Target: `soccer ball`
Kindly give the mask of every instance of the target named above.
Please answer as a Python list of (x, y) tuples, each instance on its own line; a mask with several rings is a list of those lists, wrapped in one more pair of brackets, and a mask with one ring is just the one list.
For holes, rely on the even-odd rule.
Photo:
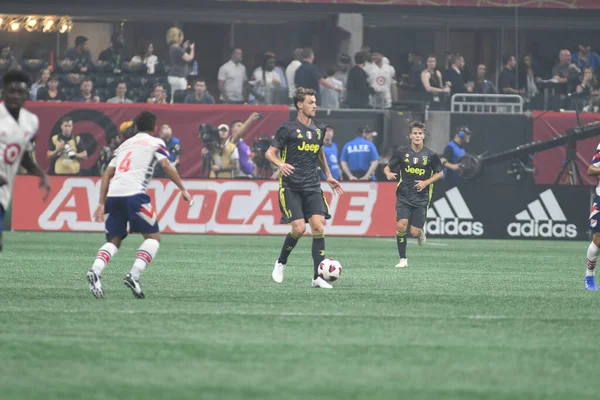
[(327, 258), (320, 263), (318, 267), (318, 275), (326, 281), (330, 281), (330, 282), (334, 281), (338, 279), (342, 273), (342, 267), (339, 261), (333, 258)]

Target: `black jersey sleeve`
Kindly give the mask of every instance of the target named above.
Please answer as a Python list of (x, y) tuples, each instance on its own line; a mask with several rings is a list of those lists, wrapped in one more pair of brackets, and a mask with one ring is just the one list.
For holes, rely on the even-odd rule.
[(397, 149), (392, 157), (388, 163), (388, 167), (391, 169), (393, 169), (399, 165), (401, 161), (402, 158), (401, 157), (402, 150), (401, 149)]
[(443, 169), (443, 165), (442, 167), (441, 161), (439, 157), (436, 153), (433, 153), (431, 157), (432, 167), (432, 169), (434, 173), (438, 173), (442, 171)]
[(280, 127), (276, 133), (271, 145), (281, 150), (285, 145), (289, 138), (289, 130), (285, 124)]

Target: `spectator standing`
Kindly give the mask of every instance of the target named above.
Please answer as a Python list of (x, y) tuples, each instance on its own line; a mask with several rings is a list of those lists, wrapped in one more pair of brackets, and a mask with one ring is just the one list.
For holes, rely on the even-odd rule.
[(340, 86), (333, 86), (323, 78), (314, 64), (314, 58), (315, 58), (313, 50), (309, 48), (304, 48), (302, 55), (302, 65), (296, 70), (295, 81), (296, 88), (302, 88), (315, 90), (317, 105), (321, 105), (320, 98), (320, 85), (321, 85), (327, 88), (335, 90), (341, 93), (344, 89)]
[(578, 52), (572, 55), (571, 62), (577, 66), (581, 71), (588, 67), (592, 69), (592, 70), (596, 70), (600, 68), (600, 56), (597, 52), (591, 51), (591, 44), (589, 38), (583, 38), (580, 42), (578, 46)]
[(122, 66), (125, 59), (123, 54), (124, 50), (125, 44), (124, 38), (122, 32), (118, 31), (111, 34), (111, 46), (104, 50), (99, 54), (98, 61), (106, 62), (112, 67), (115, 74), (120, 74), (122, 70)]
[(519, 81), (522, 86), (524, 86), (525, 92), (524, 98), (529, 102), (533, 100), (533, 99), (540, 94), (539, 87), (538, 89), (537, 84), (541, 82), (541, 78), (537, 77), (535, 73), (533, 56), (529, 55), (525, 55), (522, 60), (522, 64), (519, 73)]
[(281, 83), (278, 73), (274, 71), (275, 67), (275, 57), (269, 54), (265, 54), (263, 60), (262, 65), (256, 69), (253, 73), (249, 83), (253, 95), (259, 104), (279, 104), (278, 96)]
[[(321, 86), (321, 97), (322, 101), (321, 108), (329, 110), (336, 110), (340, 108), (341, 97), (341, 93), (339, 91), (331, 89)], [(334, 66), (327, 69), (327, 76), (326, 81), (332, 85), (338, 87), (342, 87), (343, 83), (335, 78), (335, 70)]]
[(349, 180), (375, 180), (374, 173), (378, 165), (379, 157), (377, 150), (373, 142), (366, 137), (371, 135), (372, 131), (369, 127), (365, 127), (358, 130), (356, 138), (346, 144), (343, 148), (341, 158), (341, 165), (344, 172)]
[(559, 63), (553, 68), (552, 73), (553, 79), (558, 83), (564, 84), (564, 88), (561, 90), (562, 94), (570, 93), (572, 86), (575, 86), (579, 81), (579, 75), (582, 71), (573, 63), (571, 63), (571, 54), (569, 50), (564, 49), (559, 52)]
[(166, 91), (163, 85), (159, 83), (158, 83), (154, 85), (154, 88), (152, 97), (148, 98), (146, 102), (149, 104), (168, 104), (167, 100)]
[(52, 175), (78, 175), (81, 169), (80, 160), (87, 159), (87, 152), (84, 146), (79, 135), (73, 135), (73, 120), (69, 117), (64, 117), (61, 121), (61, 133), (53, 136), (52, 135), (47, 153), (48, 158), (51, 162), (51, 168), (49, 173)]
[(47, 87), (39, 89), (37, 96), (37, 101), (54, 101), (58, 102), (62, 101), (66, 101), (66, 98), (63, 93), (59, 90), (58, 85), (59, 85), (58, 81), (58, 77), (55, 75), (51, 75), (48, 80)]
[(295, 79), (295, 74), (297, 70), (302, 64), (302, 60), (303, 48), (295, 48), (293, 55), (293, 59), (287, 67), (285, 73), (288, 85), (288, 89), (289, 99), (292, 99), (296, 90)]
[(414, 51), (410, 51), (408, 55), (408, 62), (409, 66), (408, 75), (408, 82), (404, 85), (407, 90), (415, 92), (425, 92), (421, 79), (421, 75), (423, 71), (427, 68), (423, 61), (423, 57), (418, 53)]
[(192, 93), (188, 93), (184, 99), (184, 103), (189, 104), (215, 104), (215, 99), (208, 93), (205, 80), (203, 79), (197, 79), (194, 84), (194, 90)]
[(221, 66), (218, 73), (218, 84), (221, 95), (221, 99), (224, 103), (231, 104), (244, 104), (247, 98), (246, 93), (247, 75), (245, 66), (242, 62), (243, 58), (243, 51), (237, 48), (232, 51), (230, 60)]
[(21, 68), (15, 56), (14, 55), (11, 47), (7, 45), (1, 48), (0, 53), (0, 71), (5, 71), (17, 69)]
[(365, 55), (362, 51), (355, 54), (355, 65), (350, 70), (348, 74), (347, 88), (346, 91), (346, 103), (349, 108), (359, 109), (362, 108), (369, 108), (369, 95), (373, 93), (373, 88), (369, 85), (368, 76), (365, 70)]
[(449, 85), (443, 85), (443, 80), (441, 72), (437, 68), (437, 61), (434, 55), (429, 55), (427, 59), (427, 63), (426, 68), (422, 71), (421, 76), (421, 82), (426, 92), (433, 94), (434, 98), (442, 93), (450, 93), (450, 89)]
[(479, 64), (477, 67), (477, 74), (472, 91), (473, 93), (486, 94), (496, 94), (497, 90), (491, 82), (486, 79), (487, 67), (483, 64)]
[(93, 94), (93, 84), (91, 79), (86, 77), (82, 81), (80, 85), (80, 94), (75, 96), (70, 100), (73, 102), (89, 102), (96, 103), (100, 102), (99, 96)]
[(380, 51), (374, 50), (372, 52), (372, 57), (373, 63), (369, 75), (370, 84), (374, 91), (371, 104), (375, 108), (391, 108), (393, 102), (397, 101), (398, 95), (396, 81), (396, 73), (395, 68), (388, 63), (388, 64), (383, 63), (384, 54)]
[(337, 65), (336, 71), (333, 77), (342, 83), (343, 91), (340, 97), (340, 104), (344, 104), (346, 101), (346, 97), (348, 74), (351, 67), (351, 60), (350, 56), (346, 55), (341, 55), (338, 60)]
[[(339, 154), (337, 145), (333, 142), (334, 132), (334, 128), (329, 125), (325, 127), (325, 135), (323, 141), (323, 149), (327, 163), (332, 175), (336, 180), (340, 181)], [(324, 174), (321, 170), (320, 175), (322, 180), (327, 180)]]
[(171, 88), (171, 104), (174, 104), (175, 91), (187, 89), (187, 79), (189, 63), (195, 58), (195, 44), (188, 41), (184, 41), (184, 32), (174, 26), (167, 31), (167, 41), (169, 45), (169, 56), (171, 67), (168, 76), (168, 82)]
[(500, 94), (526, 94), (524, 89), (517, 90), (517, 81), (516, 77), (515, 68), (517, 64), (515, 56), (509, 55), (504, 55), (503, 58), (503, 63), (504, 67), (499, 76), (498, 83), (498, 89)]
[(50, 76), (50, 70), (49, 68), (45, 68), (39, 73), (39, 77), (37, 81), (31, 85), (30, 98), (33, 102), (37, 100), (38, 91), (42, 88), (46, 88), (48, 80)]
[(133, 57), (130, 62), (134, 65), (144, 64), (146, 67), (146, 73), (149, 75), (153, 75), (155, 72), (155, 68), (158, 61), (158, 57), (154, 53), (154, 48), (153, 43), (145, 40), (140, 43), (138, 54)]
[(279, 79), (280, 85), (276, 92), (276, 103), (272, 104), (287, 104), (288, 86), (286, 77), (285, 72), (282, 67), (284, 67), (281, 60), (277, 60), (276, 54), (270, 51), (264, 54), (267, 56), (271, 56), (276, 60), (275, 63), (274, 71), (277, 75)]
[(446, 72), (444, 78), (446, 82), (450, 82), (451, 94), (452, 95), (459, 93), (465, 93), (467, 90), (465, 84), (465, 80), (462, 72), (464, 68), (464, 58), (460, 54), (456, 53), (451, 56), (450, 63), (450, 68)]
[(115, 92), (115, 97), (110, 98), (105, 102), (110, 103), (132, 103), (134, 102), (126, 97), (127, 90), (127, 86), (125, 82), (119, 82), (117, 85)]
[[(90, 51), (88, 47), (88, 38), (84, 36), (77, 36), (75, 39), (75, 47), (68, 49), (65, 55), (64, 62), (71, 67), (71, 72), (77, 75), (80, 74), (87, 74), (90, 68), (93, 64), (93, 59)], [(77, 77), (72, 77), (70, 81), (77, 81)]]

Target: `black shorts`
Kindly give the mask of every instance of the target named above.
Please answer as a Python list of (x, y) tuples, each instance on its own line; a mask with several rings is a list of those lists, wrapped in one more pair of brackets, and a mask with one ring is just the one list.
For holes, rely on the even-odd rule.
[(281, 223), (289, 223), (295, 220), (304, 219), (306, 223), (312, 215), (322, 215), (327, 219), (331, 219), (329, 206), (322, 191), (308, 191), (310, 192), (292, 190), (288, 188), (280, 188), (279, 193), (279, 203), (282, 216)]
[(413, 206), (397, 200), (396, 205), (397, 221), (404, 219), (408, 220), (410, 225), (416, 228), (421, 229), (425, 226), (427, 211), (427, 206)]

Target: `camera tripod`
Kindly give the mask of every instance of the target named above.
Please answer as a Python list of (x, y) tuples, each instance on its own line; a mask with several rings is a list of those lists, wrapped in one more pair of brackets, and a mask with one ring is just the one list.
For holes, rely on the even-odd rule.
[(566, 146), (566, 159), (562, 168), (560, 172), (555, 181), (555, 185), (559, 183), (565, 174), (567, 175), (569, 185), (578, 185), (582, 180), (581, 174), (577, 164), (576, 141), (575, 139), (570, 137), (567, 141)]

